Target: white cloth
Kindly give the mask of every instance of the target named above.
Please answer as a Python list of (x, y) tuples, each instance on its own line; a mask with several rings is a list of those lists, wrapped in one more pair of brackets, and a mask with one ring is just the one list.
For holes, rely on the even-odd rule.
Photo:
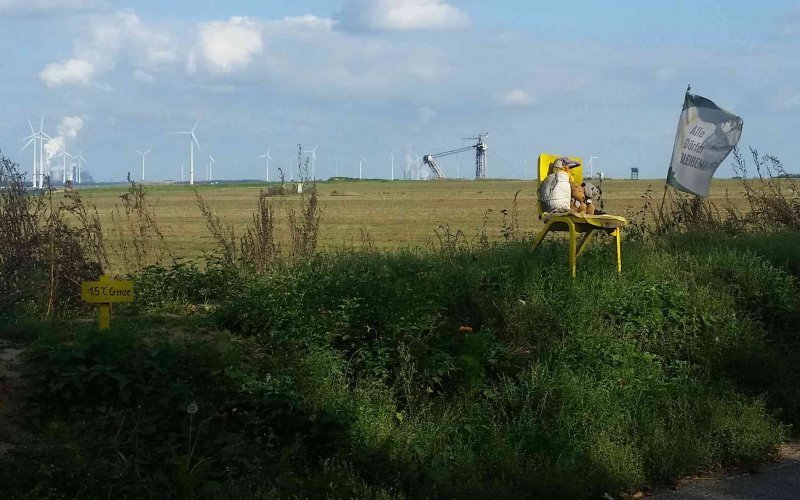
[(542, 181), (539, 192), (539, 196), (544, 212), (565, 212), (570, 210), (571, 188), (568, 172), (560, 171), (549, 175)]

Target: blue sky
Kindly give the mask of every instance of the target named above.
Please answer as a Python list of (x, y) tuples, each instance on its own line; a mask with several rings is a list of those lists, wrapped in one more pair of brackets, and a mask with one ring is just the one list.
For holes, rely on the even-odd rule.
[[(271, 148), (273, 180), (277, 166), (285, 169), (299, 142), (309, 148), (317, 145), (317, 177), (358, 174), (358, 156), (366, 157), (364, 176), (390, 177), (390, 151), (394, 151), (396, 177), (415, 156), (467, 145), (461, 138), (488, 131), (490, 177), (520, 177), (540, 151), (598, 157), (596, 168), (619, 178), (638, 165), (644, 177), (661, 178), (665, 175), (686, 83), (691, 83), (694, 91), (741, 115), (745, 123), (742, 144), (779, 156), (793, 172), (800, 147), (795, 139), (800, 121), (800, 1), (790, 1), (558, 2), (443, 0), (232, 1), (228, 2), (63, 0), (0, 0), (0, 43), (4, 48), (0, 71), (0, 149), (30, 171), (32, 155), (20, 152), (18, 139), (29, 133), (27, 122), (45, 115), (45, 132), (66, 142), (69, 152), (82, 151), (95, 180), (124, 180), (128, 170), (138, 179), (141, 161), (135, 151), (149, 148), (147, 180), (179, 179), (181, 165), (190, 162), (187, 139), (168, 132), (188, 129), (201, 117), (197, 135), (204, 149), (195, 155), (197, 179), (205, 179), (203, 164), (213, 154), (217, 179), (263, 178), (265, 164), (256, 157)], [(459, 173), (470, 176), (473, 160), (462, 154)], [(440, 162), (448, 176), (456, 176), (455, 158)], [(717, 176), (731, 176), (728, 165)]]

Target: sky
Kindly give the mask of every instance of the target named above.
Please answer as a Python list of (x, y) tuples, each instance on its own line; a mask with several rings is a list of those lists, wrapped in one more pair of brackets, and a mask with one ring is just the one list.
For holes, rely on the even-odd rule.
[[(203, 150), (195, 150), (195, 179), (205, 181), (209, 154), (214, 156), (214, 179), (263, 179), (266, 175), (265, 151), (270, 150), (270, 177), (275, 181), (279, 167), (296, 178), (296, 147), (316, 148), (315, 176), (325, 179), (335, 175), (357, 177), (361, 156), (364, 177), (390, 178), (393, 156), (395, 179), (414, 164), (416, 156), (470, 145), (464, 138), (488, 132), (488, 177), (531, 178), (536, 157), (543, 152), (596, 158), (593, 168), (609, 177), (626, 177), (635, 165), (643, 178), (665, 178), (686, 87), (744, 118), (741, 145), (780, 157), (789, 172), (799, 172), (800, 76), (800, 0), (760, 2), (737, 0), (650, 2), (627, 0), (553, 2), (453, 0), (362, 0), (226, 1), (0, 0), (0, 151), (31, 172), (32, 150), (20, 152), (21, 140), (44, 117), (44, 131), (54, 138), (49, 157), (64, 143), (71, 154), (81, 152), (88, 162), (83, 168), (97, 181), (124, 181), (129, 172), (135, 180), (141, 178), (141, 151), (147, 150), (146, 181), (180, 180), (182, 163), (188, 179), (189, 137), (170, 133), (191, 129), (199, 118), (196, 136)], [(474, 177), (474, 155), (464, 154), (439, 160), (447, 177)], [(718, 170), (717, 177), (733, 176), (728, 162)]]

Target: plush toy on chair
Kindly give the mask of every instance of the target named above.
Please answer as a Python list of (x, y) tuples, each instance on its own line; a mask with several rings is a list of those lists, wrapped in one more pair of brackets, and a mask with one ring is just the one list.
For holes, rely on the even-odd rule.
[(571, 192), (574, 184), (570, 169), (579, 166), (580, 164), (565, 157), (561, 157), (554, 161), (550, 167), (549, 174), (541, 183), (539, 196), (542, 203), (542, 207), (545, 212), (552, 213), (567, 212), (571, 210)]
[(605, 213), (599, 209), (599, 199), (602, 193), (602, 191), (597, 187), (590, 183), (582, 183), (585, 197), (586, 211), (586, 215), (605, 215)]
[(583, 185), (571, 184), (571, 188), (570, 211), (574, 213), (581, 214), (587, 213), (587, 209), (586, 198), (584, 190)]

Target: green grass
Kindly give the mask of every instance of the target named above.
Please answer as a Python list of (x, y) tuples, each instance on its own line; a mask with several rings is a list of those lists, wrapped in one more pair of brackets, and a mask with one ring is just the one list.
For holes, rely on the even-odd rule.
[[(767, 458), (800, 421), (800, 372), (795, 366), (800, 342), (788, 327), (800, 319), (794, 233), (745, 239), (671, 239), (654, 246), (625, 243), (625, 273), (616, 275), (610, 249), (597, 245), (580, 260), (578, 279), (568, 278), (565, 247), (555, 241), (534, 254), (522, 243), (434, 250), (345, 251), (322, 254), (306, 263), (278, 268), (261, 277), (215, 266), (151, 268), (137, 276), (138, 304), (118, 309), (113, 330), (104, 334), (76, 325), (44, 333), (28, 350), (25, 367), (30, 382), (31, 438), (0, 464), (0, 483), (9, 485), (9, 496), (169, 496), (173, 497), (540, 498), (596, 497), (671, 482), (680, 476), (735, 462), (754, 463)], [(193, 458), (188, 457), (189, 429), (203, 421)], [(192, 401), (199, 407), (191, 419), (185, 410)]]

